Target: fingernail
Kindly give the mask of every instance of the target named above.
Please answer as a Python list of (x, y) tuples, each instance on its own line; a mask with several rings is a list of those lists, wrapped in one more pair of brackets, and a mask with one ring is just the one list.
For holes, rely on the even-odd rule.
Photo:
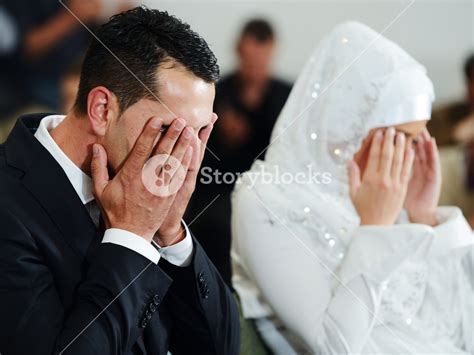
[(395, 129), (393, 127), (389, 127), (388, 129), (388, 133), (391, 135), (393, 135), (395, 133)]
[(185, 127), (185, 123), (182, 119), (178, 119), (175, 124), (175, 129), (177, 130), (181, 130)]
[(99, 148), (95, 143), (93, 146), (93, 156), (98, 156), (99, 154)]
[(157, 117), (156, 117), (152, 119), (152, 123), (151, 124), (152, 128), (157, 129), (161, 127), (162, 123), (161, 119)]
[(375, 139), (379, 140), (380, 139), (382, 138), (382, 132), (381, 130), (377, 130), (375, 134)]
[(192, 134), (192, 129), (188, 127), (184, 130), (184, 137), (188, 139), (191, 138)]

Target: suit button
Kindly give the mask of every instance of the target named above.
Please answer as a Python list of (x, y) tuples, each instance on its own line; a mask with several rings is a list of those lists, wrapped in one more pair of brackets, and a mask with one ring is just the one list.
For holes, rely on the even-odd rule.
[(145, 328), (147, 326), (147, 322), (148, 323), (146, 318), (144, 318), (143, 320), (142, 318), (141, 325), (140, 323), (141, 328)]
[(208, 284), (202, 284), (204, 285), (200, 285), (199, 290), (202, 298), (207, 299), (209, 296), (210, 291), (207, 285)]
[(153, 301), (154, 305), (157, 306), (160, 304), (161, 300), (160, 296), (156, 294), (155, 296), (154, 294)]
[(150, 303), (149, 308), (152, 313), (154, 313), (156, 311), (156, 307), (154, 303)]
[(205, 282), (205, 280), (204, 276), (202, 272), (199, 272), (198, 275), (198, 282), (201, 284)]
[(152, 318), (152, 313), (148, 310), (146, 310), (145, 315), (146, 319), (149, 320)]

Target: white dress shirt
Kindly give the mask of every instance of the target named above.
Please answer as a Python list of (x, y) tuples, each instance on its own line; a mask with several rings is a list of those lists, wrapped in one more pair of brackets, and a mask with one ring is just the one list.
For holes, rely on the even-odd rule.
[[(49, 152), (58, 163), (64, 171), (74, 189), (85, 206), (88, 210), (95, 224), (98, 225), (98, 218), (100, 214), (93, 194), (92, 179), (70, 160), (68, 156), (63, 152), (53, 139), (49, 132), (60, 124), (65, 117), (64, 115), (51, 115), (42, 119), (35, 136), (38, 140)], [(112, 243), (132, 250), (140, 254), (156, 264), (159, 262), (160, 257), (164, 257), (169, 262), (177, 266), (189, 266), (193, 250), (193, 244), (189, 229), (183, 220), (183, 225), (186, 231), (186, 235), (183, 240), (173, 245), (166, 247), (160, 247), (155, 243), (148, 242), (143, 238), (135, 234), (125, 230), (114, 228), (106, 229), (101, 243)]]

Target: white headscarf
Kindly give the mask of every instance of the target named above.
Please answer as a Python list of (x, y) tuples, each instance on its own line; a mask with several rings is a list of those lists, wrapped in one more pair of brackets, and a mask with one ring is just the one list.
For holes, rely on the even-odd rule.
[[(392, 126), (418, 120), (429, 120), (431, 113), (431, 104), (434, 99), (433, 84), (427, 76), (425, 68), (396, 44), (380, 35), (365, 25), (355, 22), (347, 22), (338, 26), (327, 35), (316, 48), (301, 73), (278, 119), (272, 135), (272, 142), (267, 151), (265, 161), (256, 161), (252, 168), (238, 183), (236, 190), (250, 184), (263, 201), (290, 222), (304, 223), (309, 219), (308, 228), (315, 228), (335, 238), (340, 234), (340, 230), (347, 232), (358, 226), (359, 220), (349, 197), (346, 164), (353, 156), (370, 130), (379, 127)], [(306, 173), (305, 181), (309, 181), (308, 176), (315, 173), (330, 175), (330, 183), (283, 183), (275, 176), (277, 169), (279, 175)], [(323, 253), (323, 260), (333, 265), (339, 261)], [(273, 182), (263, 181), (264, 174), (273, 173)]]

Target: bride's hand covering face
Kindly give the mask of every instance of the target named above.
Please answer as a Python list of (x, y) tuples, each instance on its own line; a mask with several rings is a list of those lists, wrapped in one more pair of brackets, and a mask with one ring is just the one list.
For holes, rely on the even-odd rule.
[(408, 186), (408, 190), (404, 206), (407, 212), (411, 222), (425, 224), (433, 226), (437, 224), (436, 211), (439, 201), (442, 183), (440, 162), (436, 140), (431, 137), (426, 127), (419, 136), (417, 140), (415, 151), (416, 151), (413, 169), (413, 173)]
[(357, 163), (351, 160), (348, 165), (350, 195), (355, 208), (360, 217), (361, 225), (389, 225), (394, 223), (402, 208), (405, 198), (414, 158), (414, 151), (411, 145), (411, 139), (407, 140), (403, 132), (397, 132), (391, 127), (386, 130), (377, 130), (373, 136), (371, 143), (367, 165), (362, 175)]
[[(354, 157), (348, 164), (348, 170), (351, 199), (361, 219), (361, 225), (371, 224), (376, 225), (392, 224), (401, 211), (400, 198), (404, 199), (403, 206), (406, 210), (411, 222), (425, 224), (433, 226), (437, 225), (436, 211), (439, 200), (441, 188), (441, 171), (438, 151), (435, 139), (430, 136), (426, 128), (427, 121), (419, 121), (395, 126), (391, 132), (396, 134), (392, 143), (394, 151), (393, 156), (391, 147), (386, 147), (384, 157), (381, 150), (374, 146), (377, 129), (372, 130), (364, 140), (361, 147)], [(398, 164), (396, 150), (400, 138), (406, 141), (405, 148), (407, 149), (414, 147), (414, 163), (412, 173), (408, 176), (409, 180), (400, 185), (393, 178), (394, 167)], [(389, 178), (374, 167), (381, 166), (380, 159), (385, 160), (385, 168), (392, 166), (392, 173)], [(408, 162), (409, 155), (405, 154), (404, 161)], [(384, 138), (388, 139), (389, 132), (387, 130)], [(398, 196), (399, 198), (391, 199), (392, 194)], [(380, 154), (373, 153), (373, 149), (378, 150)], [(392, 155), (393, 162), (387, 162)], [(360, 189), (361, 182), (364, 188)], [(365, 168), (371, 165), (371, 169)]]

